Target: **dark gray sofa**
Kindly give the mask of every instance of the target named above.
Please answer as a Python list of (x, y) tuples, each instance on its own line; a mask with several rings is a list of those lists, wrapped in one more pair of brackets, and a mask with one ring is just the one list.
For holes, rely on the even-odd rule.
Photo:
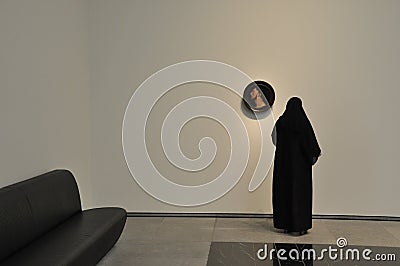
[(126, 213), (124, 209), (115, 207), (91, 209), (82, 211), (80, 197), (77, 185), (72, 173), (66, 170), (57, 170), (5, 187), (0, 189), (0, 265), (21, 265), (25, 266), (34, 265), (42, 266), (71, 265), (80, 265), (84, 266), (95, 265), (114, 245), (122, 233), (126, 220)]

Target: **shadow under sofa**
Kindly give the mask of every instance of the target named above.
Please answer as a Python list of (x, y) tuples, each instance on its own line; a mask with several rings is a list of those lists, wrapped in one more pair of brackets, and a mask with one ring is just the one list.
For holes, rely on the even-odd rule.
[(110, 207), (90, 209), (82, 211), (79, 191), (74, 176), (67, 170), (55, 170), (38, 176), (0, 189), (0, 265), (22, 265), (26, 266), (33, 265), (43, 266), (70, 265), (80, 265), (85, 266), (96, 265), (107, 252), (112, 248), (119, 238), (123, 230), (126, 220), (126, 210), (116, 207)]

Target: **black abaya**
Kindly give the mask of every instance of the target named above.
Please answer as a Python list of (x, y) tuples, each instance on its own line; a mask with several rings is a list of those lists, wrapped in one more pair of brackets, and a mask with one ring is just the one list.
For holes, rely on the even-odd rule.
[(285, 229), (292, 232), (299, 232), (307, 230), (312, 227), (312, 166), (320, 155), (321, 151), (316, 138), (312, 127), (305, 113), (300, 99), (296, 97), (292, 97), (287, 103), (285, 112), (278, 120), (274, 128), (273, 136), (273, 140), (276, 147), (274, 163), (273, 182), (273, 210), (274, 228)]

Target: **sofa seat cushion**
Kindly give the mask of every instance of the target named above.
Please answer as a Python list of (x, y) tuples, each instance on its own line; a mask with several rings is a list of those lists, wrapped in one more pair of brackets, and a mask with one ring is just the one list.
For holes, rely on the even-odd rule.
[(122, 231), (126, 221), (126, 211), (121, 208), (112, 207), (110, 208), (101, 208), (86, 210), (74, 215), (24, 248), (18, 251), (0, 263), (2, 265), (11, 265), (15, 266), (20, 265), (26, 266), (33, 265), (43, 266), (70, 265), (95, 265), (112, 247), (118, 239)]

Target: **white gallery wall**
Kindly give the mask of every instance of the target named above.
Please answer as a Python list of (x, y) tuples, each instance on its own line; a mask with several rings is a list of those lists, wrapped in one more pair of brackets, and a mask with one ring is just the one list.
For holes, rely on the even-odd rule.
[[(272, 213), (271, 198), (271, 174), (257, 190), (249, 193), (247, 187), (257, 161), (257, 149), (251, 154), (248, 166), (240, 182), (227, 194), (215, 202), (197, 207), (176, 207), (156, 200), (141, 189), (131, 176), (125, 162), (122, 147), (122, 122), (126, 106), (137, 87), (153, 73), (172, 64), (193, 59), (206, 59), (220, 61), (236, 67), (255, 79), (266, 80), (274, 86), (277, 98), (272, 111), (276, 119), (283, 112), (286, 101), (293, 95), (303, 98), (304, 107), (315, 129), (322, 151), (322, 156), (314, 169), (314, 214), (400, 215), (397, 203), (400, 199), (396, 190), (400, 184), (397, 173), (400, 125), (397, 121), (398, 78), (400, 69), (400, 33), (397, 26), (400, 22), (400, 2), (396, 1), (227, 1), (104, 1), (72, 1), (1, 2), (0, 90), (1, 94), (1, 140), (2, 184), (10, 183), (21, 177), (58, 167), (70, 168), (77, 176), (83, 199), (87, 206), (121, 205), (131, 212), (203, 212)], [(179, 86), (160, 101), (151, 115), (146, 134), (151, 140), (148, 146), (153, 161), (167, 178), (177, 183), (194, 184), (210, 181), (223, 170), (230, 147), (224, 128), (209, 119), (195, 119), (183, 128), (180, 142), (183, 150), (190, 158), (198, 156), (198, 140), (206, 136), (214, 137), (219, 149), (213, 165), (205, 171), (187, 178), (187, 173), (172, 167), (164, 157), (159, 140), (159, 130), (166, 112), (182, 100), (199, 95), (213, 96), (232, 104), (235, 109), (240, 99), (223, 88), (213, 85), (196, 83)], [(250, 134), (252, 148), (257, 146), (257, 133)]]
[(79, 177), (77, 181), (82, 194), (83, 207), (90, 206), (90, 158), (89, 77), (88, 54), (88, 3), (84, 1), (53, 1), (49, 0), (21, 1), (1, 0), (0, 5), (0, 119), (1, 123), (0, 136), (0, 186), (11, 184), (56, 168), (67, 168)]
[[(271, 176), (255, 192), (249, 193), (247, 188), (256, 158), (250, 158), (249, 166), (238, 185), (226, 195), (213, 203), (193, 208), (176, 207), (157, 201), (141, 189), (131, 177), (124, 160), (121, 141), (122, 122), (125, 109), (132, 94), (143, 81), (158, 70), (178, 62), (196, 59), (207, 59), (219, 61), (235, 66), (253, 78), (266, 80), (274, 86), (277, 95), (274, 111), (276, 118), (283, 112), (285, 103), (290, 96), (297, 95), (303, 99), (305, 108), (313, 124), (321, 146), (323, 155), (314, 169), (314, 214), (400, 215), (396, 202), (400, 199), (396, 190), (400, 183), (397, 172), (400, 143), (396, 138), (400, 131), (400, 126), (396, 121), (400, 62), (399, 45), (400, 2), (396, 1), (183, 1), (92, 1), (90, 7), (89, 41), (90, 45), (92, 118), (92, 163), (93, 197), (95, 205), (113, 204), (125, 206), (129, 211), (152, 212), (227, 212), (272, 213), (271, 200)], [(181, 134), (183, 150), (195, 157), (198, 142), (188, 140), (202, 136), (214, 135), (220, 142), (219, 152), (224, 153), (224, 147), (229, 147), (222, 139), (223, 131), (209, 121), (199, 122), (203, 126), (193, 125)], [(171, 94), (167, 103), (159, 103), (172, 107), (179, 102), (185, 93), (188, 97), (202, 91), (207, 95), (220, 93), (205, 84), (191, 84)], [(163, 152), (160, 148), (152, 158), (170, 180), (182, 181), (188, 173), (176, 171), (162, 163)], [(231, 95), (221, 93), (219, 98), (234, 102)], [(148, 148), (158, 145), (157, 131)], [(163, 117), (168, 108), (159, 107), (159, 116)], [(220, 168), (209, 174), (216, 176)]]

